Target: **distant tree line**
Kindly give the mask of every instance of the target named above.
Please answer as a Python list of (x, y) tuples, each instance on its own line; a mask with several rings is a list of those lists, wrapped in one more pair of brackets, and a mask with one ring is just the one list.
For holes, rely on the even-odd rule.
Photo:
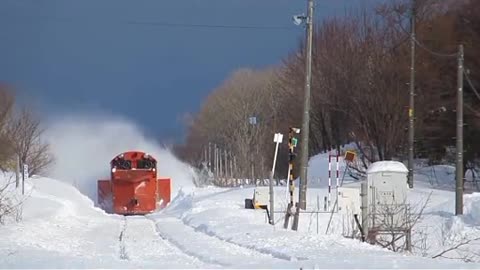
[[(388, 159), (406, 159), (407, 151), (408, 110), (410, 63), (409, 22), (411, 1), (396, 0), (376, 6), (373, 10), (351, 9), (346, 16), (329, 18), (315, 24), (313, 56), (313, 76), (309, 152), (311, 156), (352, 142), (356, 144), (364, 167), (374, 161)], [(284, 58), (281, 65), (258, 70), (244, 68), (236, 71), (208, 96), (199, 111), (189, 119), (187, 137), (184, 144), (176, 146), (176, 152), (182, 159), (199, 166), (205, 159), (208, 142), (218, 144), (236, 158), (239, 177), (248, 176), (254, 163), (256, 177), (267, 177), (271, 167), (274, 150), (273, 136), (276, 131), (284, 134), (284, 142), (281, 146), (277, 170), (278, 177), (286, 177), (287, 155), (287, 134), (289, 126), (301, 127), (303, 103), (305, 61), (304, 42), (302, 38), (297, 50)], [(417, 38), (416, 71), (415, 137), (416, 157), (429, 159), (429, 163), (448, 162), (449, 157), (448, 150), (455, 146), (457, 58), (443, 55), (457, 53), (459, 43), (464, 45), (466, 72), (469, 80), (464, 82), (465, 104), (465, 167), (471, 167), (480, 155), (480, 96), (473, 91), (480, 88), (480, 2), (473, 0), (452, 1), (430, 0), (416, 0), (416, 26)], [(250, 124), (249, 117), (256, 117), (258, 123)]]

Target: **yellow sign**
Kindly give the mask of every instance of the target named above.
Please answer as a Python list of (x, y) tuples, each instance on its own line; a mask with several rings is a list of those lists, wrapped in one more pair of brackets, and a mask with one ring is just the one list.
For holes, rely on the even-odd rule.
[(351, 162), (355, 159), (356, 153), (352, 151), (346, 151), (345, 156), (344, 160), (345, 159), (347, 161)]

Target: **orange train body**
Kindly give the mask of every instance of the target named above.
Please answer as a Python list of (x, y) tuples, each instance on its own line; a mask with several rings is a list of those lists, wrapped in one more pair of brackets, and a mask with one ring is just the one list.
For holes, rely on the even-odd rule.
[(108, 180), (99, 180), (97, 184), (98, 198), (98, 203), (105, 211), (124, 215), (147, 214), (163, 208), (170, 202), (171, 196), (171, 178), (157, 178), (157, 162), (155, 158), (143, 152), (135, 151), (130, 151), (118, 155), (110, 161), (111, 178)]

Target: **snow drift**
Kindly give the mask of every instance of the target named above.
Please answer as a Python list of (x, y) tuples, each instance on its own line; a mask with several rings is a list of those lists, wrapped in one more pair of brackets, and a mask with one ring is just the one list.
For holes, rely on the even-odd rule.
[(172, 177), (172, 198), (181, 189), (191, 190), (194, 185), (192, 180), (196, 177), (194, 169), (176, 158), (169, 149), (161, 146), (153, 139), (147, 138), (140, 128), (132, 122), (124, 118), (101, 115), (89, 115), (79, 114), (65, 116), (51, 121), (45, 135), (51, 146), (56, 159), (55, 164), (49, 177), (68, 181), (95, 202), (97, 201), (97, 179), (109, 179), (109, 162), (115, 156), (126, 151), (136, 150), (146, 152), (154, 156), (158, 162), (158, 176)]

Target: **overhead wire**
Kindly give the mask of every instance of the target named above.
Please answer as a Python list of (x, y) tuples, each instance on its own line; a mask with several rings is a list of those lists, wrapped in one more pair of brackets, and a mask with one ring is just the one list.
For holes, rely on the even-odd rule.
[(434, 55), (441, 57), (456, 57), (458, 55), (457, 53), (447, 54), (436, 52), (428, 48), (422, 44), (415, 38), (413, 38), (416, 44), (421, 48)]
[(418, 40), (414, 37), (412, 37), (410, 32), (405, 29), (400, 23), (399, 25), (400, 29), (405, 33), (408, 35), (409, 35), (407, 39), (408, 40), (413, 38), (414, 41), (419, 47), (432, 54), (441, 57), (453, 57), (457, 56), (457, 53), (447, 54), (436, 52), (430, 49), (424, 45)]
[(468, 104), (464, 104), (465, 107), (476, 115), (476, 117), (479, 117), (480, 119), (480, 112), (474, 109), (469, 105)]
[(466, 73), (464, 68), (463, 72), (467, 81), (471, 88), (474, 93), (479, 100), (480, 100), (480, 95), (478, 91), (476, 89), (471, 81), (467, 72)]
[[(49, 16), (41, 15), (39, 16), (15, 16), (16, 18), (23, 19), (32, 19), (49, 20), (65, 22), (100, 22), (115, 23), (131, 25), (142, 25), (163, 27), (178, 28), (198, 28), (221, 29), (232, 29), (255, 30), (277, 30), (298, 31), (302, 28), (292, 26), (270, 25), (253, 25), (231, 24), (221, 24), (187, 23), (176, 23), (161, 21), (147, 21), (125, 20), (109, 20), (107, 21), (100, 18), (82, 18)], [(4, 17), (2, 14), (1, 18), (6, 18), (10, 16), (6, 13)]]
[(239, 29), (243, 29), (266, 30), (296, 30), (299, 28), (283, 26), (265, 25), (236, 25), (214, 24), (201, 24), (179, 23), (157, 22), (145, 22), (131, 21), (127, 21), (124, 23), (135, 25), (148, 25), (164, 27), (172, 27), (195, 28), (216, 28)]

